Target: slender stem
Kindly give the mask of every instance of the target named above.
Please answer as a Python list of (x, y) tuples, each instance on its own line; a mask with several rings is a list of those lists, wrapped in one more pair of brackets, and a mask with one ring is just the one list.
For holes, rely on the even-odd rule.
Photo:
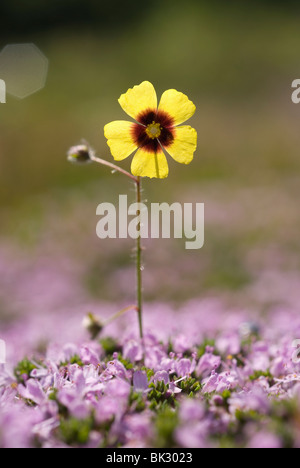
[[(138, 228), (139, 234), (136, 241), (136, 268), (137, 290), (137, 307), (139, 328), (140, 338), (143, 338), (142, 308), (142, 258), (141, 237), (140, 233), (141, 229), (141, 224), (139, 221)], [(135, 182), (136, 190), (136, 200), (139, 205), (141, 202), (141, 178), (134, 176), (125, 170), (114, 164), (110, 162), (92, 155), (91, 160), (98, 163), (108, 167), (113, 170), (119, 172), (133, 180)], [(120, 312), (120, 315), (128, 310), (132, 309), (132, 305), (128, 308)]]
[[(139, 223), (138, 228), (139, 234), (136, 240), (136, 267), (137, 289), (137, 306), (139, 326), (140, 338), (143, 338), (143, 334), (142, 311), (142, 260), (141, 237), (141, 223)], [(137, 176), (136, 191), (136, 200), (139, 205), (141, 202), (141, 178)], [(139, 215), (140, 217), (140, 210)]]
[(125, 313), (131, 310), (136, 310), (137, 312), (137, 306), (135, 305), (131, 305), (119, 311), (107, 319), (103, 324), (103, 326), (105, 326), (112, 322), (123, 315)]
[(99, 158), (95, 156), (91, 156), (91, 160), (98, 163), (106, 166), (115, 171), (117, 171), (125, 175), (133, 180), (134, 180), (135, 183), (138, 184), (138, 178), (137, 178), (125, 170), (118, 166), (110, 162), (103, 159)]

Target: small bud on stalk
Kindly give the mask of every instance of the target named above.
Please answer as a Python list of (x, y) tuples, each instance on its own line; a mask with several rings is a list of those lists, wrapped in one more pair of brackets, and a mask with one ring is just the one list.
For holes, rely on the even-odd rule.
[(92, 161), (92, 158), (94, 154), (93, 150), (90, 147), (85, 144), (80, 144), (82, 145), (77, 145), (70, 148), (67, 154), (68, 158), (68, 162), (69, 161), (73, 163), (79, 163), (83, 164), (84, 163), (88, 163)]
[(90, 334), (90, 336), (92, 340), (96, 339), (102, 330), (104, 325), (105, 324), (102, 324), (98, 318), (91, 313), (88, 313), (84, 319), (83, 322), (83, 326)]

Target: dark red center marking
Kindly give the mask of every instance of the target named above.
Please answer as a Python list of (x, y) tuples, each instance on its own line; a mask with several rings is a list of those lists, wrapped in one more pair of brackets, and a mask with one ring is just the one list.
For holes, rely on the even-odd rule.
[[(132, 127), (132, 136), (134, 140), (138, 147), (142, 148), (146, 151), (153, 153), (157, 153), (162, 151), (160, 144), (161, 145), (166, 148), (171, 145), (174, 140), (175, 134), (174, 122), (173, 118), (169, 116), (166, 112), (160, 111), (154, 111), (149, 109), (138, 115), (136, 120), (140, 123), (134, 123)], [(147, 126), (153, 124), (153, 122), (159, 124), (161, 132), (158, 139), (156, 137), (155, 139), (151, 138), (147, 135), (146, 130)]]

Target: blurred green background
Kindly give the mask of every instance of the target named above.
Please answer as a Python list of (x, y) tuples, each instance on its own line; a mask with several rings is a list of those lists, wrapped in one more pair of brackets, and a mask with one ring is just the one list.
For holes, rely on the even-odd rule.
[[(196, 104), (198, 110), (189, 123), (198, 130), (198, 148), (191, 166), (182, 166), (170, 161), (170, 174), (167, 180), (144, 180), (145, 197), (149, 201), (189, 201), (206, 202), (206, 244), (201, 251), (184, 251), (183, 245), (174, 241), (150, 242), (145, 255), (146, 271), (145, 287), (147, 300), (186, 299), (212, 291), (237, 291), (255, 281), (262, 270), (299, 271), (299, 180), (300, 108), (291, 101), (291, 82), (300, 76), (299, 2), (250, 1), (246, 2), (184, 1), (119, 2), (83, 1), (3, 0), (0, 7), (1, 28), (0, 32), (1, 48), (10, 43), (34, 42), (50, 60), (46, 88), (22, 101), (9, 96), (5, 105), (0, 104), (0, 211), (3, 242), (16, 244), (32, 260), (47, 251), (50, 257), (61, 252), (76, 262), (86, 264), (80, 279), (91, 294), (104, 299), (124, 298), (124, 290), (110, 286), (119, 282), (116, 271), (122, 271), (131, 278), (130, 242), (102, 241), (96, 239), (96, 206), (103, 201), (114, 201), (119, 193), (133, 193), (131, 185), (119, 175), (98, 166), (76, 167), (66, 163), (66, 153), (69, 147), (85, 138), (102, 158), (112, 159), (103, 134), (103, 126), (111, 120), (127, 118), (117, 102), (118, 97), (129, 88), (147, 79), (153, 83), (159, 96), (165, 89), (174, 88), (187, 94)], [(126, 170), (130, 168), (130, 158), (121, 164)], [(166, 280), (154, 282), (156, 276)]]

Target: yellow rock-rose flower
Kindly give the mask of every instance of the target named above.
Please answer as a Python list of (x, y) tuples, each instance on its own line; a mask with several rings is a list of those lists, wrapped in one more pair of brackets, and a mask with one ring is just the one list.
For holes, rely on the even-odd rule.
[(188, 125), (179, 126), (194, 114), (196, 108), (186, 95), (173, 89), (165, 91), (162, 96), (158, 107), (156, 93), (152, 83), (145, 81), (139, 85), (135, 86), (120, 97), (119, 102), (122, 108), (136, 122), (122, 121), (114, 121), (104, 126), (104, 133), (111, 152), (115, 160), (122, 161), (135, 151), (131, 166), (131, 171), (134, 176), (164, 178), (168, 176), (169, 169), (164, 150), (176, 161), (183, 164), (189, 164), (192, 160), (197, 144), (197, 131)]

